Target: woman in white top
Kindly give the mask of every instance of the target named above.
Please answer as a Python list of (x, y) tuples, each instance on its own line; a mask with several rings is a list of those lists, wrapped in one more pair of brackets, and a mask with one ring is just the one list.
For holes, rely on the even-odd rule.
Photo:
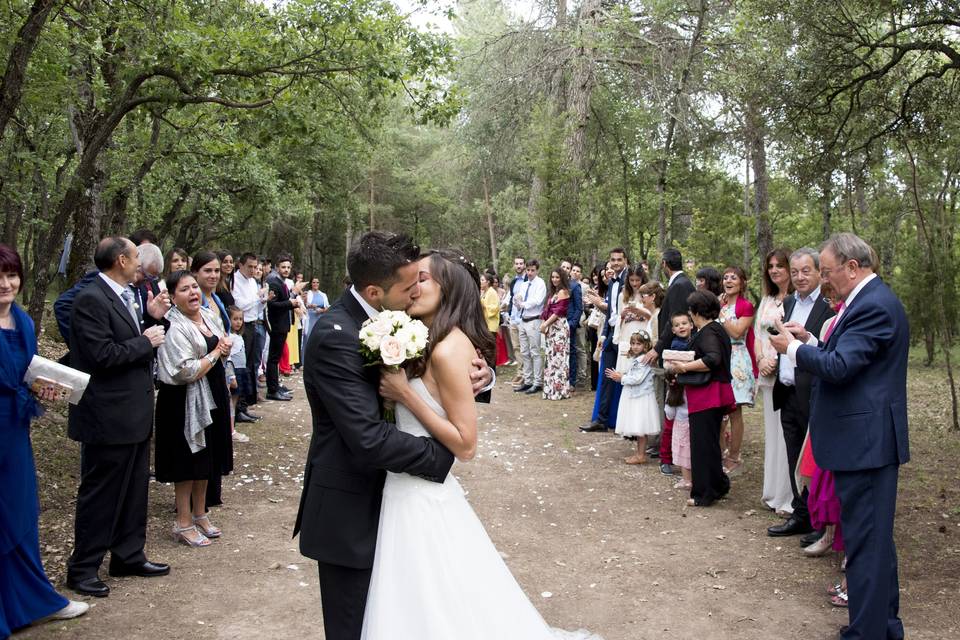
[(765, 257), (763, 276), (765, 294), (758, 307), (754, 322), (755, 347), (759, 374), (757, 383), (763, 402), (765, 442), (762, 501), (767, 507), (781, 514), (792, 513), (792, 491), (790, 483), (785, 441), (778, 411), (773, 408), (773, 387), (777, 373), (778, 356), (770, 343), (768, 330), (783, 318), (783, 299), (794, 290), (789, 275), (789, 251), (781, 248), (772, 251)]
[(630, 336), (634, 333), (642, 331), (651, 336), (651, 321), (652, 313), (644, 306), (640, 291), (641, 287), (647, 282), (647, 275), (640, 264), (628, 267), (621, 296), (620, 310), (620, 320), (614, 328), (613, 342), (618, 345), (618, 354), (616, 370), (622, 373), (626, 371), (629, 359), (627, 355), (630, 349)]

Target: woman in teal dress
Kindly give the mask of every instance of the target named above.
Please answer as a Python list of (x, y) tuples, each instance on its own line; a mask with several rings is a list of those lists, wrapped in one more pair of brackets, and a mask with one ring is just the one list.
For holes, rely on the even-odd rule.
[(72, 618), (83, 614), (89, 608), (85, 603), (69, 601), (57, 592), (46, 577), (40, 557), (38, 521), (39, 511), (36, 477), (29, 430), (31, 419), (39, 415), (41, 410), (31, 391), (22, 381), (37, 347), (33, 322), (14, 302), (23, 280), (22, 264), (19, 255), (7, 245), (0, 243), (0, 443), (0, 580), (0, 639), (7, 638), (15, 630), (43, 620)]

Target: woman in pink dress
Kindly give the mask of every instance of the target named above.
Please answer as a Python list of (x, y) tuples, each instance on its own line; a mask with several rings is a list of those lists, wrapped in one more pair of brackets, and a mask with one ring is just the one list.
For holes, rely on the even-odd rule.
[(557, 400), (569, 398), (569, 362), (570, 336), (566, 315), (570, 300), (570, 294), (568, 277), (564, 269), (556, 268), (551, 271), (546, 304), (541, 316), (543, 320), (539, 331), (545, 336), (546, 354), (544, 371), (543, 398), (550, 400)]

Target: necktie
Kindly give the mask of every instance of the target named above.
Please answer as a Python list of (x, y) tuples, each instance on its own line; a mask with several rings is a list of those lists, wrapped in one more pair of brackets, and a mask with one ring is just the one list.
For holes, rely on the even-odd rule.
[(141, 330), (139, 329), (140, 325), (139, 316), (135, 307), (133, 293), (129, 288), (125, 288), (121, 294), (121, 296), (138, 332)]
[(832, 333), (836, 323), (839, 319), (845, 307), (845, 303), (841, 302), (837, 310), (837, 315), (832, 319), (830, 324), (824, 336), (824, 344), (828, 341)]

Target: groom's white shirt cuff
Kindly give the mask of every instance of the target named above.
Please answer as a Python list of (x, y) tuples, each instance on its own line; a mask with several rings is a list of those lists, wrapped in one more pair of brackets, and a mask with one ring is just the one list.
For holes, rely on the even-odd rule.
[[(351, 286), (350, 291), (362, 307), (367, 314), (369, 318), (374, 319), (379, 315), (379, 311), (373, 307), (356, 291), (355, 287)], [(492, 367), (488, 367), (491, 373), (492, 379), (490, 383), (479, 392), (482, 393), (490, 390), (494, 388), (496, 383), (496, 372)]]

